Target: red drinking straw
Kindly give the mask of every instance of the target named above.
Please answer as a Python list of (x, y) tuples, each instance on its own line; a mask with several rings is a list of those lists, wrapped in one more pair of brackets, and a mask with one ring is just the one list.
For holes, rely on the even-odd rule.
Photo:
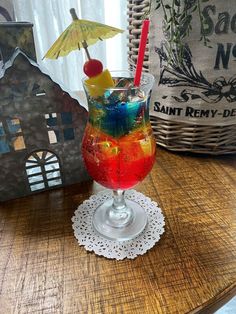
[(141, 36), (140, 41), (139, 47), (138, 56), (137, 62), (135, 75), (134, 80), (134, 86), (137, 86), (137, 88), (140, 84), (142, 70), (144, 58), (145, 51), (147, 40), (149, 28), (150, 21), (148, 20), (144, 20), (142, 26)]

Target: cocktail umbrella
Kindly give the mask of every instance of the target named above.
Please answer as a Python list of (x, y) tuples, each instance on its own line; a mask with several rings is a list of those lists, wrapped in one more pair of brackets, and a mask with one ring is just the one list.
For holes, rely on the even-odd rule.
[(61, 56), (65, 56), (72, 51), (77, 49), (84, 48), (88, 59), (91, 59), (88, 50), (88, 46), (95, 44), (97, 41), (110, 38), (114, 36), (119, 33), (123, 33), (123, 30), (103, 24), (87, 20), (79, 19), (76, 14), (75, 9), (71, 8), (70, 11), (73, 21), (67, 28), (59, 37), (47, 52), (44, 58), (55, 59)]

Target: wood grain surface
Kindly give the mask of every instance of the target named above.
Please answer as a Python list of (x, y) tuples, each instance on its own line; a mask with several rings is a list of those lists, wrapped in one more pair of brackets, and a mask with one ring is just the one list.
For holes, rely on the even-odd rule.
[(150, 175), (136, 188), (160, 204), (166, 219), (166, 230), (161, 239), (150, 251), (134, 260), (117, 261), (99, 257), (79, 246), (73, 234), (71, 219), (77, 206), (92, 194), (98, 191), (100, 187), (90, 182), (2, 203), (0, 207), (0, 314), (17, 313), (132, 313), (211, 313), (236, 293), (236, 156), (212, 157), (170, 153), (158, 147), (156, 163)]

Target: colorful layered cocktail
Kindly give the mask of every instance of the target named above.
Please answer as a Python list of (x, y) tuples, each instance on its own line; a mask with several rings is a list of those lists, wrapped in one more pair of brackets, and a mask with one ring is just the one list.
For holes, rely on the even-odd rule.
[(149, 119), (148, 97), (142, 90), (132, 87), (128, 89), (117, 87), (110, 89), (106, 89), (102, 95), (94, 98), (89, 95), (89, 88), (85, 85), (88, 97), (89, 113), (89, 121), (87, 125), (83, 142), (83, 155), (86, 166), (89, 173), (94, 180), (106, 187), (112, 189), (127, 189), (132, 187), (144, 179), (144, 178), (150, 171), (153, 165), (155, 157), (155, 141), (152, 135), (152, 131)]
[(124, 73), (112, 73), (113, 79), (106, 70), (93, 78), (85, 79), (83, 82), (88, 102), (89, 113), (89, 117), (82, 144), (82, 151), (85, 164), (88, 171), (91, 176), (95, 181), (108, 188), (113, 189), (114, 193), (113, 200), (107, 202), (98, 207), (94, 215), (93, 223), (96, 230), (107, 237), (113, 239), (124, 240), (131, 239), (142, 231), (146, 225), (147, 221), (147, 217), (145, 212), (139, 204), (124, 199), (124, 190), (131, 188), (143, 180), (150, 171), (154, 163), (156, 146), (149, 119), (149, 108), (150, 90), (153, 84), (153, 76), (150, 74), (143, 74), (141, 83), (139, 87), (133, 86), (133, 78), (132, 73), (128, 72)]
[(125, 199), (124, 192), (143, 180), (153, 166), (155, 157), (155, 144), (149, 119), (149, 105), (150, 91), (154, 82), (153, 75), (145, 73), (141, 76), (149, 25), (149, 20), (144, 20), (141, 33), (139, 50), (136, 68), (135, 77), (129, 72), (112, 75), (107, 69), (103, 70), (103, 65), (101, 61), (90, 57), (88, 46), (93, 44), (99, 40), (106, 39), (123, 32), (122, 30), (96, 22), (79, 19), (73, 7), (70, 11), (74, 22), (62, 33), (46, 54), (45, 57), (53, 59), (66, 55), (71, 51), (83, 47), (88, 58), (83, 67), (84, 72), (87, 77), (83, 80), (84, 87), (88, 101), (89, 117), (82, 144), (82, 150), (84, 161), (88, 171), (93, 179), (104, 186), (113, 190), (113, 198), (106, 201), (98, 206), (93, 216), (93, 226), (96, 231), (107, 238), (120, 241), (132, 239), (142, 232), (147, 224), (147, 215), (143, 206), (137, 202), (130, 199)]

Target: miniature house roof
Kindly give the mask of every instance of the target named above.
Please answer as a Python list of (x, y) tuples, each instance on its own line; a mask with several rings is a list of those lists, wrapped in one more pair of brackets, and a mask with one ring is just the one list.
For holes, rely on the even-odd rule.
[(6, 70), (13, 66), (14, 62), (19, 56), (23, 56), (30, 64), (38, 69), (39, 69), (39, 71), (47, 76), (54, 82), (59, 85), (61, 89), (69, 94), (72, 98), (76, 99), (80, 103), (83, 108), (84, 106), (86, 110), (87, 109), (79, 100), (77, 95), (64, 86), (63, 83), (59, 82), (58, 81), (52, 74), (50, 74), (48, 70), (38, 64), (24, 53), (21, 49), (17, 47), (14, 52), (11, 56), (10, 59), (0, 66), (0, 80), (4, 77)]

